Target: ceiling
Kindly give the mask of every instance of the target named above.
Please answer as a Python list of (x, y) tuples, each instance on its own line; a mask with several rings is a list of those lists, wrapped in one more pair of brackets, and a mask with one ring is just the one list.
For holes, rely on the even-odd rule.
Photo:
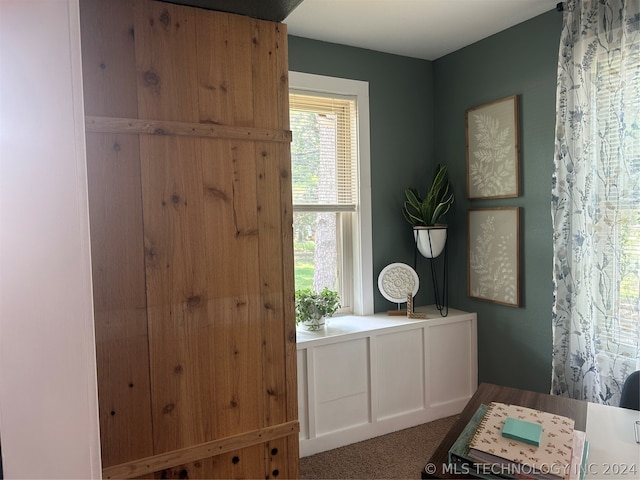
[(261, 19), (287, 23), (289, 34), (302, 37), (428, 60), (436, 59), (545, 12), (556, 8), (559, 0), (164, 0), (169, 2), (239, 14)]
[(556, 8), (559, 0), (304, 0), (284, 19), (290, 35), (358, 47), (428, 60), (436, 59), (545, 12)]

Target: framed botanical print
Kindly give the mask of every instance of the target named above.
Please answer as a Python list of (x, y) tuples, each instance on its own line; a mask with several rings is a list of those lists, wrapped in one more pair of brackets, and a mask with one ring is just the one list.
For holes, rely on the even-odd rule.
[(468, 214), (468, 275), (467, 284), (469, 297), (494, 303), (515, 307), (520, 307), (520, 207), (504, 207), (502, 208), (487, 208), (469, 209)]
[(514, 95), (479, 106), (468, 109), (465, 116), (466, 128), (467, 193), (469, 199), (507, 198), (520, 196), (518, 125), (518, 96)]

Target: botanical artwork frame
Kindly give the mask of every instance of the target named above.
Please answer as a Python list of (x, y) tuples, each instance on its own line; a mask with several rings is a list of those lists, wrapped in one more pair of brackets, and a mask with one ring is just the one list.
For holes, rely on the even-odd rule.
[(501, 207), (497, 208), (480, 208), (468, 210), (468, 223), (467, 288), (468, 296), (475, 299), (508, 306), (517, 307), (521, 306), (520, 283), (520, 221), (521, 211), (520, 207)]
[(469, 109), (465, 111), (466, 141), (467, 193), (468, 199), (510, 198), (520, 196), (519, 126), (518, 94), (500, 99)]

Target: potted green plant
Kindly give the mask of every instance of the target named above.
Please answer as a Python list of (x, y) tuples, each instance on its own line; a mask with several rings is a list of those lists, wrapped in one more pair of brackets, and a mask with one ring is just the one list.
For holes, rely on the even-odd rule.
[(454, 195), (448, 177), (446, 165), (438, 164), (434, 176), (433, 182), (423, 198), (417, 189), (411, 188), (405, 190), (406, 199), (403, 206), (403, 214), (405, 218), (413, 227), (415, 240), (422, 255), (428, 258), (435, 258), (441, 253), (446, 242), (447, 232), (447, 225), (437, 223), (443, 215), (447, 213), (454, 201)]
[(340, 307), (340, 300), (337, 292), (325, 287), (322, 291), (318, 293), (310, 289), (296, 290), (295, 296), (296, 324), (300, 324), (304, 326), (309, 330), (318, 330), (324, 326), (326, 318), (331, 317)]

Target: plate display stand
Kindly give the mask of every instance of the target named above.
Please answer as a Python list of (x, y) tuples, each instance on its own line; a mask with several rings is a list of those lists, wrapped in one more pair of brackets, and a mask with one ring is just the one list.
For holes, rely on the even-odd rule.
[(388, 315), (398, 315), (407, 316), (407, 310), (401, 308), (401, 304), (407, 302), (408, 295), (415, 296), (419, 289), (419, 278), (415, 270), (410, 266), (400, 262), (387, 265), (380, 273), (378, 279), (378, 287), (382, 295), (389, 301), (397, 304), (397, 310), (392, 310), (388, 311)]

